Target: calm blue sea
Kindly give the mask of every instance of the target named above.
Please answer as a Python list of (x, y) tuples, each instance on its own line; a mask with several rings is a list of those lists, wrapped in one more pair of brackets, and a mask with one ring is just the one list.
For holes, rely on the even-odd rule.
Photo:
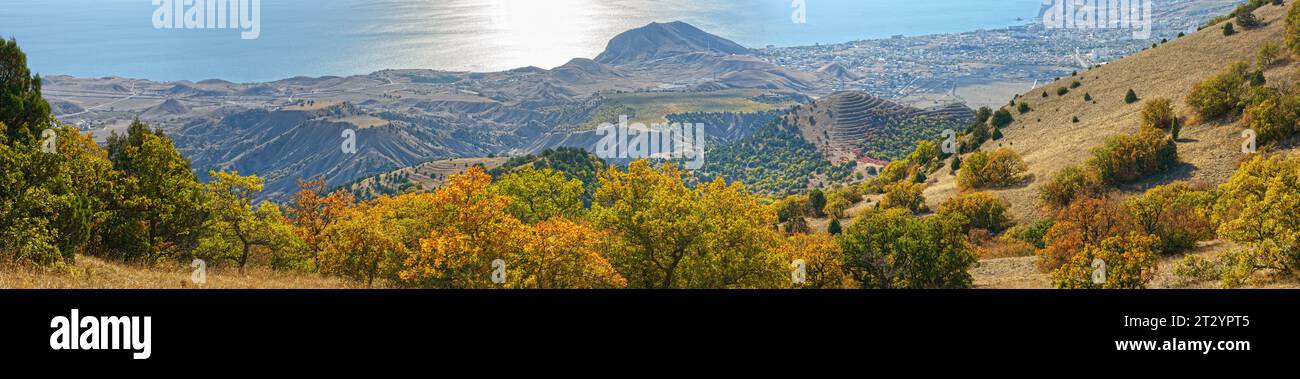
[(494, 71), (526, 66), (555, 67), (574, 57), (595, 57), (614, 34), (652, 22), (680, 20), (751, 47), (806, 45), (885, 37), (968, 31), (1021, 24), (1037, 16), (1041, 0), (806, 0), (806, 23), (792, 22), (792, 0), (261, 0), (261, 36), (254, 40), (242, 40), (238, 30), (155, 29), (151, 20), (157, 8), (150, 0), (0, 0), (0, 36), (18, 38), (36, 72), (87, 77), (120, 76), (158, 80), (198, 80), (216, 78), (241, 82), (266, 81), (292, 77), (363, 74), (387, 68), (421, 68), (466, 71)]

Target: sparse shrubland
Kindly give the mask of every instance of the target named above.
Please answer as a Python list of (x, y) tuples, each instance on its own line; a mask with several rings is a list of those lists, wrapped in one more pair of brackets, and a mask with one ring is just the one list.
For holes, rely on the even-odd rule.
[(1020, 155), (1008, 148), (1001, 148), (992, 152), (978, 151), (970, 155), (963, 161), (962, 168), (958, 174), (958, 186), (963, 189), (1000, 188), (1017, 185), (1024, 181), (1024, 174), (1028, 169)]

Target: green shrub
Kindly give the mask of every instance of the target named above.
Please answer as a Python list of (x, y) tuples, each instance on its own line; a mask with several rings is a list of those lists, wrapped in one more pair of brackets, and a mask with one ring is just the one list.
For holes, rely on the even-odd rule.
[(900, 288), (923, 289), (966, 288), (972, 284), (972, 277), (967, 270), (978, 261), (969, 244), (962, 236), (960, 221), (943, 217), (917, 218), (904, 209), (896, 209), (868, 210), (861, 215), (836, 239), (841, 248), (844, 268), (864, 288), (877, 288), (881, 289)]
[[(1069, 289), (1138, 289), (1145, 288), (1147, 283), (1154, 278), (1157, 265), (1156, 252), (1160, 242), (1157, 236), (1132, 233), (1127, 235), (1108, 238), (1095, 246), (1086, 246), (1082, 251), (1071, 258), (1069, 262), (1052, 273), (1053, 282), (1058, 288)], [(1104, 275), (1098, 275), (1097, 261), (1102, 262), (1104, 269)], [(1096, 279), (1103, 279), (1100, 284)]]
[(1149, 128), (1168, 129), (1172, 127), (1176, 121), (1176, 116), (1170, 100), (1165, 98), (1158, 98), (1146, 101), (1139, 116), (1139, 123), (1141, 128)]
[(1148, 175), (1164, 171), (1174, 166), (1177, 161), (1177, 149), (1173, 139), (1156, 129), (1144, 129), (1136, 134), (1111, 136), (1103, 145), (1093, 150), (1093, 157), (1086, 162), (1089, 167), (1096, 170), (1103, 182), (1110, 184), (1118, 184), (1134, 182)]
[(1000, 109), (994, 113), (991, 120), (992, 126), (996, 128), (1000, 128), (1009, 124), (1014, 120), (1010, 112), (1004, 109)]
[(980, 151), (971, 154), (963, 163), (963, 167), (957, 178), (959, 188), (964, 189), (995, 188), (1012, 186), (1023, 182), (1027, 166), (1019, 154), (1007, 148), (1001, 148), (992, 152)]
[(1216, 75), (1197, 84), (1188, 95), (1185, 101), (1194, 112), (1204, 120), (1211, 120), (1240, 113), (1243, 109), (1248, 87), (1249, 66), (1244, 62), (1236, 62)]
[(1087, 197), (1098, 197), (1105, 193), (1107, 189), (1097, 171), (1083, 166), (1073, 165), (1066, 167), (1059, 171), (1047, 182), (1040, 187), (1040, 201), (1045, 205), (1051, 208), (1062, 208), (1072, 203), (1076, 198)]
[(1007, 214), (1008, 202), (994, 195), (984, 192), (977, 192), (961, 195), (944, 201), (939, 207), (938, 214), (943, 217), (961, 217), (964, 221), (964, 230), (968, 232), (973, 229), (982, 229), (994, 233), (1000, 233), (1010, 227), (1012, 222)]
[(1267, 68), (1276, 63), (1280, 53), (1280, 47), (1275, 43), (1267, 40), (1261, 47), (1257, 55), (1256, 62), (1257, 67), (1261, 69)]
[(1055, 221), (1051, 219), (1047, 219), (1027, 225), (1014, 227), (1008, 230), (1006, 235), (1013, 239), (1021, 241), (1033, 246), (1038, 249), (1042, 249), (1046, 247), (1045, 242), (1045, 237)]
[(1159, 237), (1161, 242), (1160, 253), (1164, 255), (1173, 255), (1188, 251), (1196, 247), (1197, 242), (1214, 238), (1215, 232), (1210, 217), (1209, 210), (1213, 200), (1213, 195), (1206, 191), (1195, 190), (1185, 182), (1154, 187), (1142, 195), (1127, 199), (1126, 204), (1139, 231)]

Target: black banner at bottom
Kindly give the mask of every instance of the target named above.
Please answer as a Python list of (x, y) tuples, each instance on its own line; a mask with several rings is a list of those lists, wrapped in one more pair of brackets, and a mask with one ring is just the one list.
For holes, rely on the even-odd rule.
[(1078, 357), (1211, 360), (1287, 356), (1300, 352), (1300, 325), (1293, 306), (1300, 303), (1300, 291), (500, 291), (335, 291), (267, 290), (121, 291), (117, 290), (29, 291), (0, 291), (0, 334), (6, 360), (20, 364), (88, 362), (118, 366), (194, 365), (203, 362), (234, 361), (244, 364), (295, 365), (305, 361), (341, 365), (407, 361), (455, 363), (530, 360), (615, 357), (656, 363), (664, 356), (739, 356), (754, 359), (809, 354), (871, 356), (874, 361), (923, 353), (929, 357), (1016, 357), (1020, 359)]

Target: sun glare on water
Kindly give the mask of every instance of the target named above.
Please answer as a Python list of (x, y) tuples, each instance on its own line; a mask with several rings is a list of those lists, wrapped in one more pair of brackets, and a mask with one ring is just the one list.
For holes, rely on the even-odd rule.
[[(494, 53), (507, 62), (519, 62), (518, 66), (533, 65), (549, 68), (560, 65), (575, 57), (590, 57), (599, 51), (592, 51), (592, 46), (600, 46), (599, 41), (610, 38), (601, 32), (610, 28), (605, 25), (618, 20), (601, 19), (600, 1), (580, 0), (557, 0), (537, 1), (493, 0), (487, 13), (494, 41), (502, 41), (510, 47)], [(516, 67), (509, 63), (502, 66)]]

